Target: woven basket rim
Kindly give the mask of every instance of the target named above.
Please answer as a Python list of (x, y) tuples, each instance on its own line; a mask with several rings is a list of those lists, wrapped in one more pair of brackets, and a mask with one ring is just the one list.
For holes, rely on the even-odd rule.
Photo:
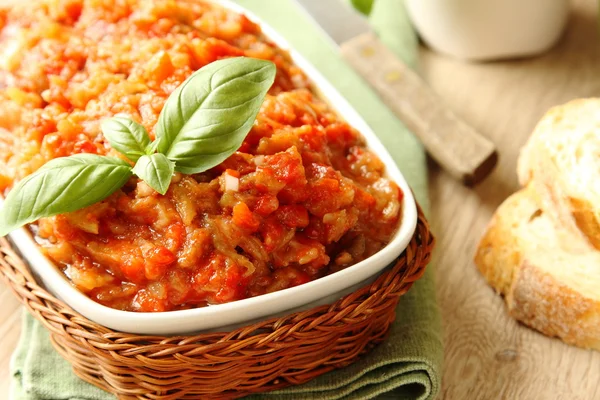
[[(414, 236), (393, 267), (388, 267), (373, 283), (345, 296), (334, 303), (278, 317), (273, 317), (227, 332), (213, 332), (190, 335), (159, 336), (132, 334), (112, 330), (89, 320), (52, 295), (38, 284), (26, 264), (12, 248), (6, 238), (0, 238), (0, 276), (30, 313), (50, 331), (53, 345), (63, 357), (73, 364), (74, 372), (81, 378), (103, 389), (124, 397), (167, 400), (189, 398), (231, 398), (302, 383), (333, 369), (348, 365), (385, 338), (389, 327), (395, 318), (395, 308), (399, 298), (422, 276), (429, 261), (435, 242), (421, 208), (418, 206), (418, 221)], [(218, 369), (219, 365), (233, 366), (250, 375), (242, 382), (231, 382), (231, 376)], [(295, 368), (291, 371), (281, 363), (283, 359), (292, 360)], [(206, 383), (205, 375), (211, 377), (210, 385)]]

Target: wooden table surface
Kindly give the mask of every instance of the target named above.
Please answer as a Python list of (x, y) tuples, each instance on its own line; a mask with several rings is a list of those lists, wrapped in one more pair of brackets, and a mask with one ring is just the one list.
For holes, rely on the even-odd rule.
[[(450, 400), (479, 399), (600, 399), (600, 353), (578, 349), (546, 337), (518, 324), (507, 315), (503, 302), (485, 282), (474, 267), (472, 257), (478, 241), (493, 212), (504, 199), (518, 188), (515, 167), (518, 151), (541, 116), (548, 108), (574, 98), (600, 95), (600, 42), (597, 25), (597, 3), (593, 0), (573, 0), (570, 22), (563, 38), (551, 51), (537, 58), (506, 62), (471, 64), (456, 61), (423, 49), (421, 55), (423, 75), (458, 114), (495, 142), (500, 150), (500, 162), (492, 176), (474, 190), (463, 187), (433, 165), (430, 170), (430, 184), (432, 208), (431, 221), (438, 240), (436, 255), (437, 294), (442, 312), (445, 330), (445, 364), (441, 398)], [(4, 286), (0, 284), (0, 398), (8, 398), (9, 375), (8, 368), (10, 356), (18, 340), (21, 310), (19, 304)]]

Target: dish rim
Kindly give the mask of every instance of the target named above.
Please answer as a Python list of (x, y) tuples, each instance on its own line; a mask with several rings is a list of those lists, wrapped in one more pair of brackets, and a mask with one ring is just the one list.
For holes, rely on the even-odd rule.
[[(404, 251), (411, 239), (417, 224), (417, 212), (415, 200), (406, 180), (388, 152), (372, 130), (360, 115), (312, 64), (294, 49), (279, 33), (249, 10), (229, 0), (204, 0), (242, 14), (259, 25), (266, 38), (288, 53), (293, 61), (307, 76), (321, 99), (326, 102), (350, 125), (361, 133), (367, 143), (367, 147), (376, 153), (386, 167), (385, 174), (403, 190), (402, 215), (399, 227), (391, 241), (381, 250), (364, 260), (337, 272), (301, 285), (258, 296), (221, 304), (183, 310), (144, 313), (114, 309), (96, 302), (74, 287), (54, 263), (44, 256), (27, 228), (23, 227), (9, 234), (14, 244), (28, 262), (38, 281), (42, 281), (48, 290), (85, 317), (108, 328), (132, 333), (156, 335), (179, 335), (194, 332), (204, 332), (233, 325), (240, 326), (257, 319), (262, 320), (297, 308), (306, 307), (320, 300), (336, 296), (336, 300), (343, 297), (343, 291), (374, 278), (388, 266)], [(183, 329), (171, 328), (169, 324), (189, 326)], [(181, 324), (185, 319), (188, 324)]]

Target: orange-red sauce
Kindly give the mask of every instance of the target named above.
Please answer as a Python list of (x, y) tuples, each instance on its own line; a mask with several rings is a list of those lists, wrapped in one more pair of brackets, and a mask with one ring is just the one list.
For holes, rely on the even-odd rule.
[(259, 27), (244, 16), (198, 0), (113, 0), (47, 0), (0, 12), (0, 192), (10, 190), (11, 185), (52, 159), (77, 153), (95, 153), (119, 156), (102, 136), (98, 125), (105, 118), (122, 112), (144, 125), (151, 133), (167, 96), (195, 70), (219, 58), (245, 56), (271, 60), (279, 67), (276, 79), (252, 129), (239, 151), (220, 165), (204, 173), (189, 176), (176, 173), (169, 191), (163, 197), (135, 177), (108, 199), (80, 211), (43, 219), (31, 226), (45, 254), (57, 263), (75, 286), (97, 302), (119, 309), (137, 311), (164, 311), (228, 302), (302, 284), (363, 260), (386, 245), (400, 223), (402, 193), (396, 184), (383, 177), (384, 165), (365, 145), (363, 138), (314, 94), (304, 74), (290, 62), (288, 55), (264, 38)]

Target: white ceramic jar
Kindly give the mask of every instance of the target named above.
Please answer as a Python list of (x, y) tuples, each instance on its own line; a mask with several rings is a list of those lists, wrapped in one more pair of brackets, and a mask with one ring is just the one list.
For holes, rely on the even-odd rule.
[(405, 0), (407, 10), (415, 27), (424, 41), (433, 49), (441, 53), (468, 60), (487, 60), (530, 56), (542, 53), (551, 47), (560, 37), (567, 20), (569, 9), (568, 0)]

